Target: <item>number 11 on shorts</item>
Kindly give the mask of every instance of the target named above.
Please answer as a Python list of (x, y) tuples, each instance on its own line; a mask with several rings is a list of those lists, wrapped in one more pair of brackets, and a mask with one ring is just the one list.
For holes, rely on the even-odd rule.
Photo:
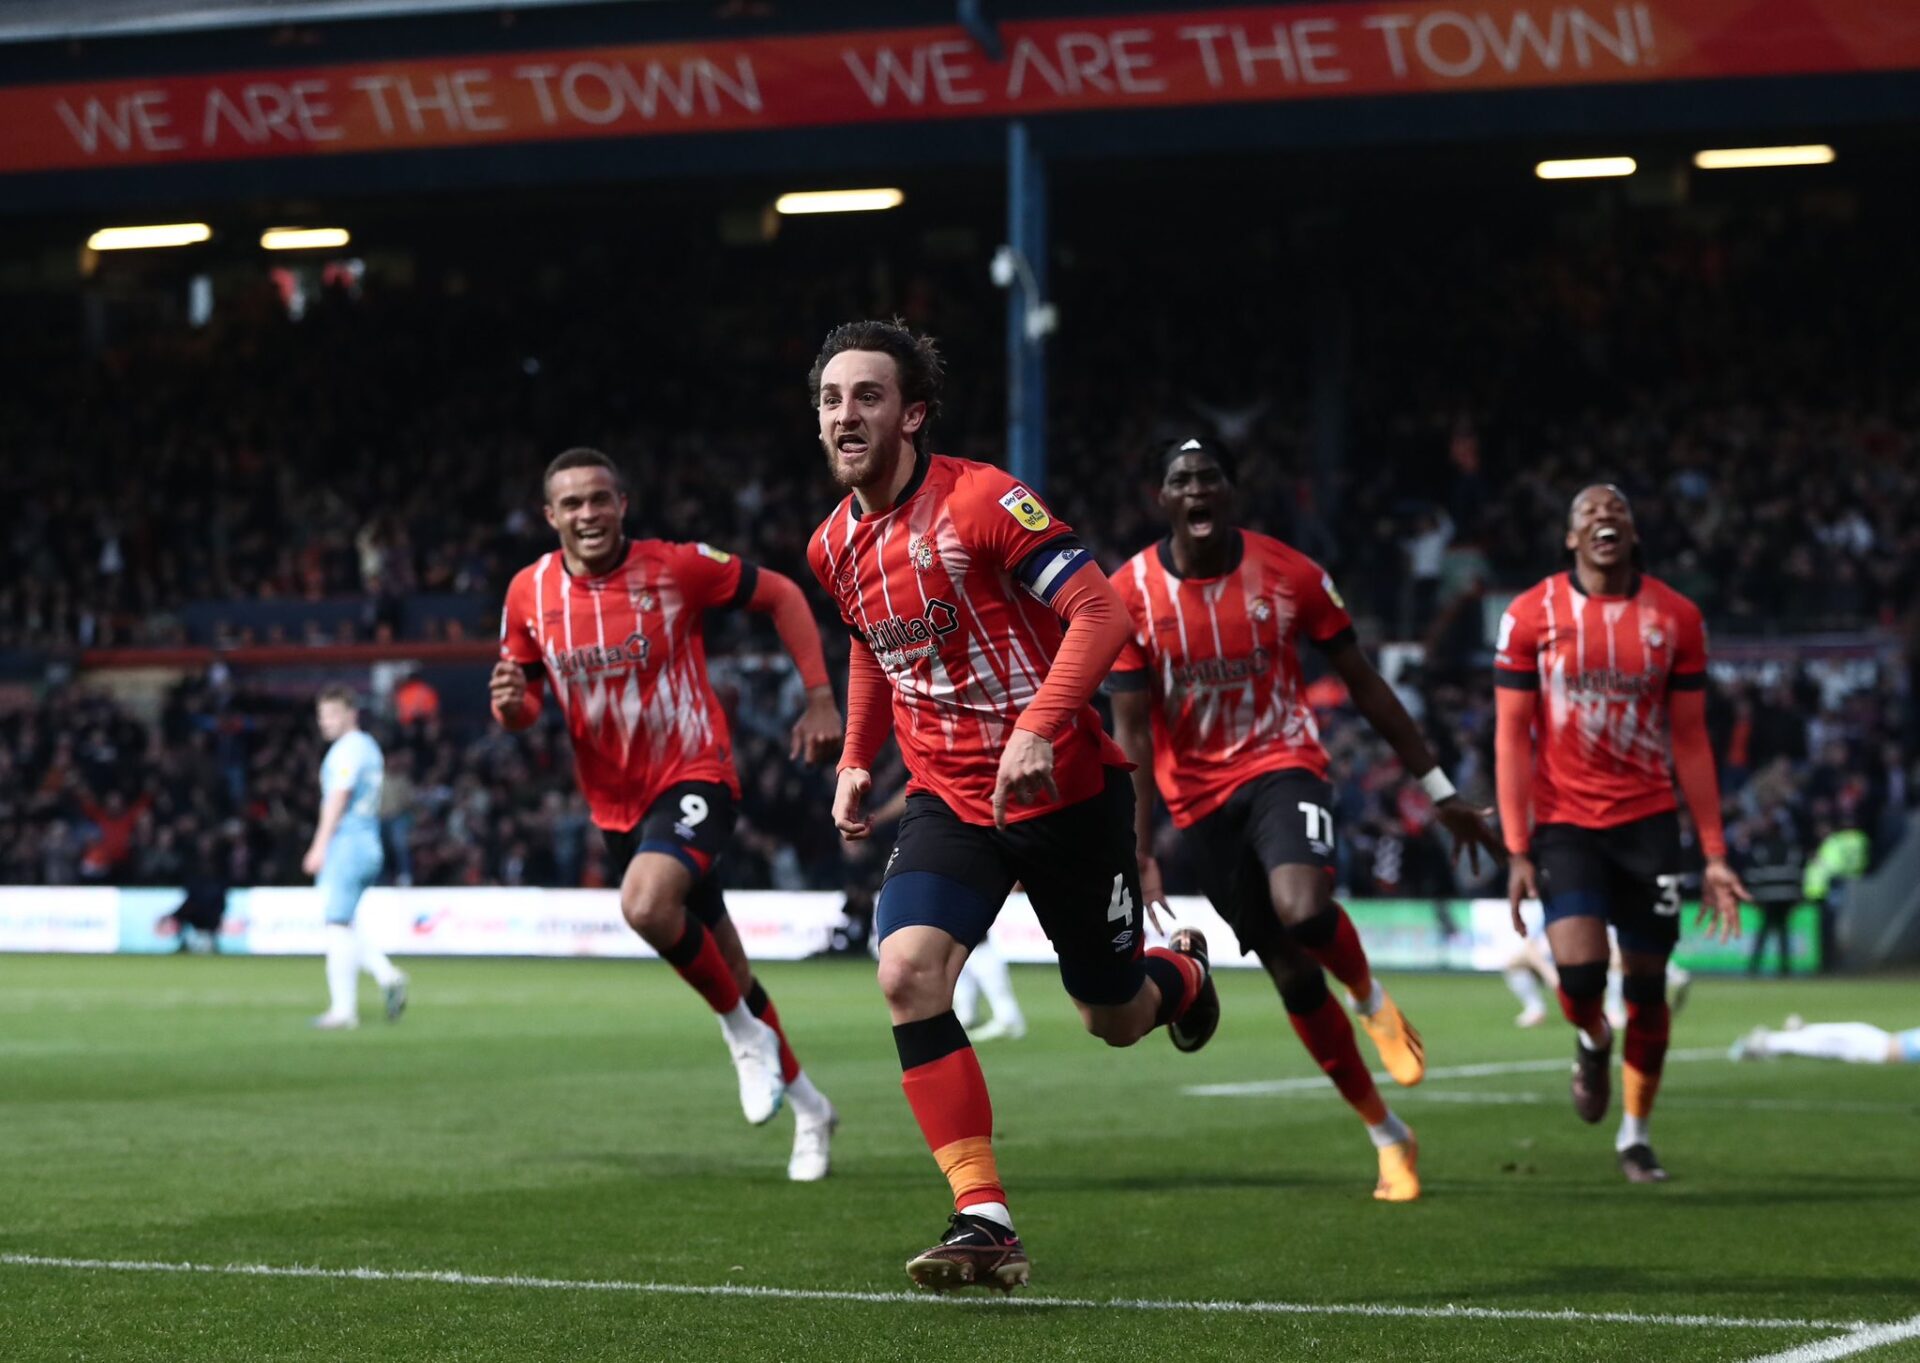
[(1302, 801), (1297, 805), (1306, 818), (1306, 834), (1309, 842), (1331, 847), (1334, 841), (1334, 826), (1333, 817), (1330, 810), (1312, 802)]

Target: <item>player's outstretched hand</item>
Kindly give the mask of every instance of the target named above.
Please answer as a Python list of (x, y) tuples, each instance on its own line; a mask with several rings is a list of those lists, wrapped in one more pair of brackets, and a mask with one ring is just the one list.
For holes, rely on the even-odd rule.
[(1008, 807), (1040, 804), (1058, 799), (1053, 774), (1054, 761), (1052, 744), (1032, 731), (1015, 728), (1010, 735), (999, 763), (992, 804), (996, 827), (1007, 827)]
[[(1163, 877), (1156, 858), (1150, 852), (1137, 856), (1143, 903), (1146, 913), (1155, 931), (1164, 935), (1170, 933), (1172, 924), (1176, 921), (1165, 896)], [(1162, 923), (1161, 914), (1166, 915), (1166, 922)]]
[(1526, 900), (1539, 898), (1536, 870), (1530, 858), (1522, 853), (1511, 856), (1509, 867), (1509, 901), (1512, 926), (1518, 935), (1526, 936), (1526, 929), (1521, 912), (1521, 903)]
[(1504, 859), (1504, 846), (1493, 825), (1495, 811), (1491, 808), (1476, 809), (1455, 794), (1436, 805), (1436, 816), (1451, 836), (1454, 844), (1453, 861), (1456, 866), (1464, 853), (1467, 857), (1470, 870), (1477, 875), (1480, 869), (1482, 849), (1486, 851), (1494, 866)]
[(865, 814), (863, 807), (872, 785), (870, 773), (864, 769), (848, 768), (840, 771), (832, 811), (833, 821), (844, 840), (851, 841), (865, 840), (871, 834), (873, 826), (872, 819)]
[(507, 721), (516, 720), (525, 702), (527, 691), (525, 673), (519, 664), (503, 659), (495, 664), (489, 680), (490, 695), (494, 708)]
[(830, 685), (809, 689), (806, 709), (793, 727), (790, 737), (790, 757), (812, 765), (835, 755), (843, 743), (844, 726)]
[(1752, 903), (1752, 897), (1740, 878), (1723, 858), (1709, 858), (1704, 867), (1702, 901), (1697, 926), (1712, 926), (1711, 935), (1722, 942), (1740, 938), (1742, 929), (1739, 907), (1741, 903)]

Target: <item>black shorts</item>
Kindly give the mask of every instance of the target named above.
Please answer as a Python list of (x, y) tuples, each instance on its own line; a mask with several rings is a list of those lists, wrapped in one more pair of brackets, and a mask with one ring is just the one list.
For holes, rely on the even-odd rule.
[(1677, 813), (1671, 811), (1601, 830), (1554, 822), (1536, 827), (1530, 852), (1537, 867), (1546, 923), (1569, 917), (1599, 917), (1613, 925), (1623, 950), (1669, 954), (1679, 938), (1681, 848)]
[(1002, 828), (964, 823), (939, 797), (919, 792), (908, 797), (876, 907), (876, 938), (906, 926), (935, 926), (971, 948), (983, 939), (1015, 883), (1023, 886), (1058, 957), (1062, 982), (1070, 996), (1089, 1005), (1123, 1005), (1137, 994), (1143, 977), (1141, 896), (1133, 840), (1133, 798), (1130, 775), (1109, 767), (1103, 791), (1087, 800)]
[(611, 874), (617, 885), (635, 856), (644, 851), (674, 856), (692, 871), (694, 882), (685, 906), (710, 927), (725, 917), (724, 901), (712, 870), (729, 845), (738, 814), (729, 788), (721, 783), (691, 781), (674, 784), (661, 793), (635, 828), (625, 831), (601, 830), (609, 854)]
[(1233, 928), (1243, 952), (1261, 954), (1279, 949), (1287, 936), (1273, 905), (1268, 873), (1281, 866), (1303, 865), (1331, 873), (1334, 867), (1332, 786), (1308, 770), (1294, 769), (1266, 773), (1240, 784), (1221, 807), (1192, 824), (1187, 831), (1197, 851), (1203, 891), (1221, 917)]

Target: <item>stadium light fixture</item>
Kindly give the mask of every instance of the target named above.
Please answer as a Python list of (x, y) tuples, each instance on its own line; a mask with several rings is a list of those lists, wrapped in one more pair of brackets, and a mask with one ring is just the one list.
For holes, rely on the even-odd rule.
[(267, 229), (260, 238), (260, 247), (272, 251), (336, 248), (348, 245), (351, 239), (349, 231), (343, 228), (297, 228), (284, 227)]
[(1706, 150), (1696, 153), (1693, 159), (1695, 167), (1702, 170), (1713, 170), (1831, 164), (1837, 157), (1831, 145), (1819, 144)]
[(1549, 160), (1536, 163), (1535, 174), (1541, 180), (1557, 180), (1624, 177), (1633, 175), (1638, 168), (1635, 159), (1625, 156)]
[(775, 203), (776, 212), (784, 216), (879, 211), (899, 207), (904, 201), (904, 192), (897, 188), (865, 189), (800, 192), (792, 192), (780, 195)]
[(176, 223), (100, 229), (91, 234), (86, 246), (96, 252), (185, 246), (208, 241), (212, 235), (210, 227), (203, 223)]

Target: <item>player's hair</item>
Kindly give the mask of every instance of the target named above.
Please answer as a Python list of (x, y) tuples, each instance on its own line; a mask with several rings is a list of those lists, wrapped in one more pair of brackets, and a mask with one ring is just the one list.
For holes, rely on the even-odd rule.
[(913, 332), (900, 317), (889, 320), (868, 319), (844, 323), (830, 330), (808, 375), (811, 402), (817, 410), (824, 369), (835, 356), (847, 351), (870, 351), (888, 354), (894, 361), (904, 404), (925, 403), (928, 415), (912, 437), (916, 450), (924, 450), (930, 430), (941, 411), (941, 396), (945, 371), (944, 360), (933, 337)]
[(337, 703), (357, 711), (359, 707), (356, 695), (350, 687), (340, 683), (332, 683), (323, 688), (316, 697), (316, 704)]
[(1162, 454), (1160, 472), (1163, 480), (1174, 462), (1185, 454), (1200, 453), (1211, 457), (1218, 466), (1229, 483), (1237, 483), (1237, 466), (1231, 451), (1217, 439), (1206, 436), (1194, 436), (1170, 442)]
[(618, 467), (611, 457), (600, 451), (589, 447), (573, 447), (562, 452), (551, 461), (544, 472), (542, 482), (543, 499), (548, 497), (552, 477), (559, 472), (569, 469), (594, 467), (606, 469), (613, 478), (617, 490), (624, 491), (624, 480)]

